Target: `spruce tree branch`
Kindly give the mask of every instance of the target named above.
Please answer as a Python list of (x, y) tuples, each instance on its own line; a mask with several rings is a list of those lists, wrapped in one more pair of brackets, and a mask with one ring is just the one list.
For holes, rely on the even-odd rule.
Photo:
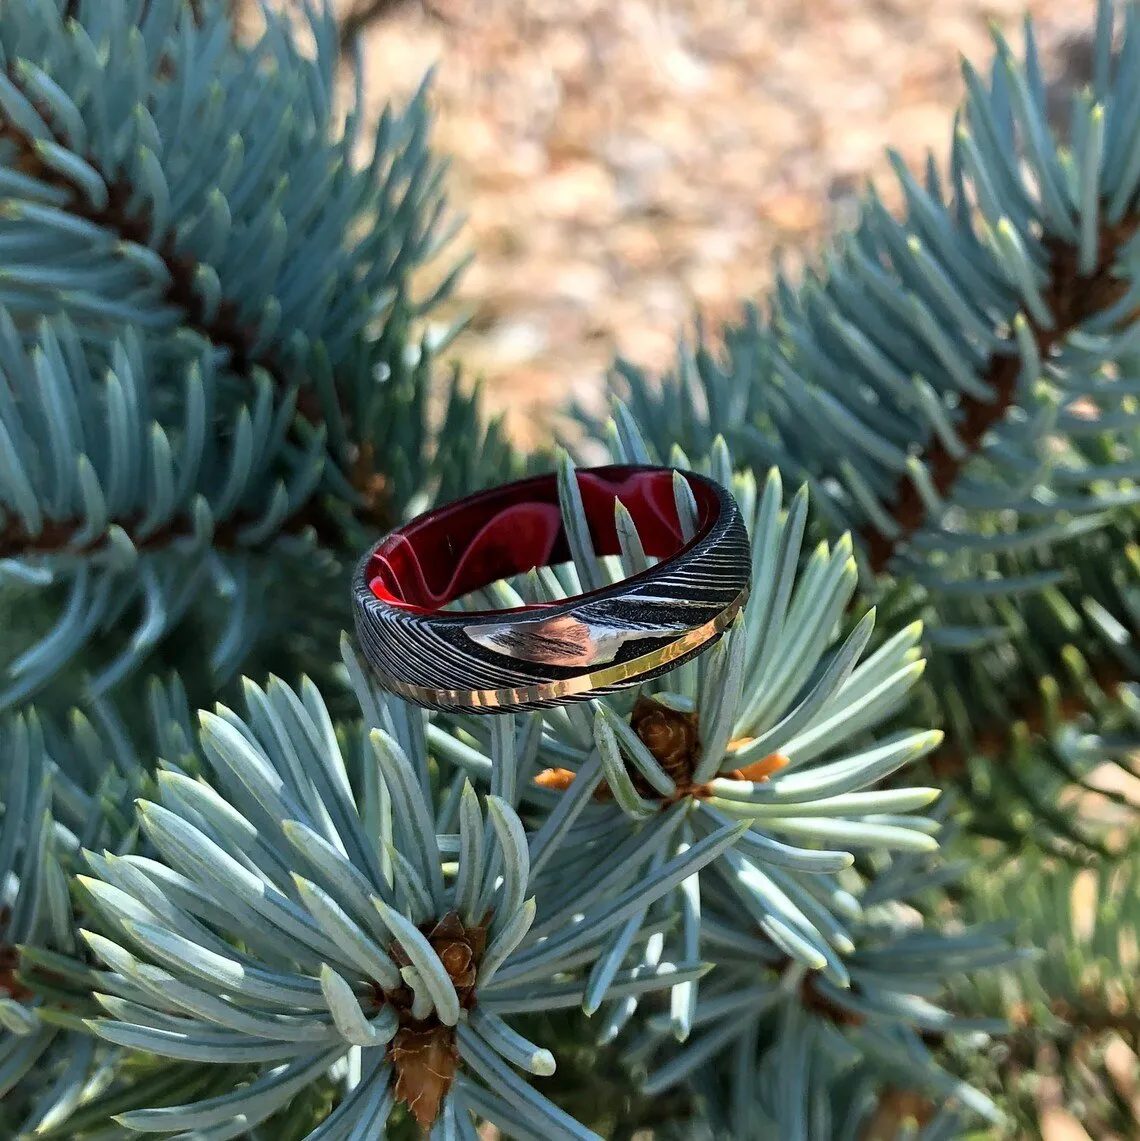
[[(1006, 722), (979, 735), (973, 745), (973, 752), (994, 761), (1008, 754), (1012, 736), (1018, 725), (1025, 725), (1031, 734), (1037, 736), (1047, 731), (1048, 722), (1042, 697), (1035, 693), (1014, 705)], [(965, 772), (969, 756), (961, 743), (948, 741), (932, 755), (929, 762), (933, 773), (940, 778), (951, 779), (961, 776)], [(1088, 662), (1091, 682), (1111, 699), (1118, 687), (1131, 678), (1116, 660), (1106, 657)], [(1090, 711), (1089, 702), (1080, 693), (1068, 693), (1057, 703), (1056, 716), (1060, 721), (1071, 721)]]
[[(177, 250), (172, 230), (154, 250), (165, 263), (170, 280), (164, 297), (185, 314), (186, 323), (212, 343), (229, 349), (229, 369), (247, 378), (255, 367), (265, 370), (280, 391), (288, 390), (289, 382), (273, 347), (255, 353), (256, 331), (241, 321), (239, 307), (231, 298), (220, 301), (212, 318), (208, 317), (204, 301), (196, 293), (194, 285), (198, 262)], [(68, 194), (72, 214), (118, 235), (122, 240), (148, 246), (151, 223), (145, 212), (132, 216), (127, 209), (134, 189), (124, 178), (107, 178), (94, 155), (84, 155), (87, 162), (104, 177), (108, 201), (100, 209), (92, 205), (80, 187), (65, 174), (47, 166), (39, 159), (34, 140), (0, 110), (0, 141), (10, 142), (16, 149), (14, 168)], [(354, 487), (366, 493), (357, 514), (361, 523), (381, 533), (391, 528), (395, 517), (387, 495), (377, 493), (387, 482), (375, 471), (364, 471), (358, 462), (351, 473)], [(320, 425), (324, 418), (319, 398), (313, 388), (301, 387), (297, 395), (297, 414), (312, 425)], [(17, 69), (9, 64), (7, 77), (35, 107), (45, 123), (51, 124), (53, 116), (47, 107), (23, 86)], [(328, 519), (317, 532), (332, 536), (337, 530)], [(0, 550), (4, 546), (0, 530)]]
[[(71, 537), (85, 524), (82, 518), (48, 521), (36, 535), (29, 535), (14, 519), (0, 529), (0, 559), (67, 554), (85, 556), (94, 554), (106, 545), (103, 537), (82, 546), (71, 545)], [(237, 513), (214, 528), (211, 544), (215, 549), (236, 550), (257, 550), (271, 544), (278, 535), (297, 535), (312, 527), (322, 546), (336, 547), (339, 533), (331, 529), (331, 519), (319, 504), (310, 501), (299, 511), (286, 519), (266, 543), (250, 546), (240, 541), (242, 530), (256, 522), (256, 516)], [(180, 516), (144, 537), (137, 537), (134, 532), (143, 519), (142, 513), (114, 521), (130, 538), (139, 552), (160, 550), (195, 533), (192, 520)]]
[[(171, 275), (165, 299), (185, 313), (186, 323), (213, 343), (230, 351), (229, 367), (240, 375), (247, 376), (254, 367), (262, 367), (282, 391), (289, 386), (272, 349), (254, 353), (255, 331), (241, 322), (237, 305), (231, 298), (220, 301), (212, 320), (207, 317), (204, 301), (195, 294), (194, 281), (198, 263), (177, 250), (172, 231), (155, 248)], [(13, 143), (17, 153), (15, 168), (70, 195), (69, 210), (77, 217), (116, 234), (123, 240), (147, 246), (152, 221), (144, 212), (133, 217), (127, 210), (134, 188), (123, 178), (107, 179), (94, 155), (84, 155), (85, 160), (105, 178), (108, 201), (102, 208), (94, 207), (73, 180), (40, 162), (34, 140), (9, 119), (0, 119), (0, 139)], [(303, 391), (298, 396), (298, 412), (313, 424), (320, 422), (320, 409), (314, 393)], [(8, 78), (33, 104), (42, 118), (50, 124), (52, 112), (23, 87), (16, 68), (8, 67)], [(65, 139), (55, 140), (65, 146)]]
[[(1104, 1005), (1102, 997), (1099, 1003), (1075, 1006), (1059, 1000), (1052, 1004), (1053, 1013), (1063, 1022), (1060, 1032), (1070, 1040), (1079, 1040), (1089, 1036), (1116, 1033), (1132, 1041), (1140, 1040), (1140, 1011), (1129, 1009), (1114, 1010)], [(1017, 1032), (1010, 1037), (1017, 1038)]]
[[(241, 543), (241, 531), (257, 521), (258, 515), (240, 512), (215, 525), (211, 545), (216, 549), (258, 550), (272, 544), (277, 535), (298, 535), (311, 528), (322, 546), (333, 550), (342, 545), (342, 530), (333, 515), (319, 500), (310, 499), (295, 512), (285, 518), (275, 534), (263, 543), (252, 546)], [(71, 537), (87, 522), (82, 517), (48, 521), (36, 535), (30, 535), (15, 518), (0, 527), (0, 559), (64, 554), (92, 555), (103, 546), (102, 538), (82, 546), (71, 545)], [(373, 450), (369, 441), (362, 445), (352, 476), (352, 483), (361, 490), (364, 503), (363, 517), (378, 518), (387, 508), (389, 493), (387, 479), (374, 472)], [(156, 551), (195, 533), (193, 521), (182, 514), (144, 537), (137, 537), (135, 531), (144, 518), (142, 512), (112, 521), (130, 537), (138, 551)]]
[[(1117, 226), (1101, 229), (1096, 268), (1087, 276), (1078, 272), (1079, 252), (1072, 244), (1053, 239), (1047, 243), (1050, 255), (1049, 284), (1043, 291), (1049, 311), (1054, 315), (1054, 328), (1045, 329), (1025, 314), (1042, 360), (1057, 350), (1067, 336), (1089, 318), (1115, 304), (1128, 290), (1128, 282), (1112, 275), (1119, 253), (1140, 228), (1140, 212), (1133, 208)], [(941, 440), (935, 439), (925, 457), (936, 490), (945, 497), (964, 467), (979, 450), (985, 433), (1003, 417), (1015, 398), (1022, 363), (1020, 356), (1005, 354), (992, 357), (985, 376), (996, 395), (991, 404), (967, 396), (962, 402), (964, 418), (958, 432), (968, 451), (961, 459), (954, 459)], [(892, 540), (870, 526), (863, 535), (875, 574), (885, 571), (897, 545), (922, 527), (926, 511), (914, 481), (901, 481), (893, 515), (902, 533)], [(1006, 754), (1010, 744), (1010, 725), (1024, 723), (1035, 736), (1047, 727), (1040, 696), (1035, 693), (1015, 707), (1006, 725), (981, 734), (975, 744), (976, 752), (995, 761)], [(961, 744), (949, 741), (931, 759), (932, 770), (942, 778), (955, 778), (964, 772), (968, 758)], [(1107, 658), (1090, 664), (1093, 681), (1110, 696), (1127, 677), (1117, 661)], [(1088, 711), (1087, 702), (1078, 694), (1066, 695), (1058, 713), (1068, 721)]]
[[(1081, 323), (1116, 303), (1127, 292), (1128, 282), (1112, 275), (1118, 255), (1140, 227), (1140, 213), (1133, 208), (1117, 226), (1101, 228), (1096, 268), (1086, 276), (1079, 272), (1079, 252), (1073, 245), (1053, 238), (1046, 241), (1050, 265), (1048, 286), (1042, 291), (1055, 325), (1045, 330), (1026, 314), (1040, 356), (1046, 360)], [(962, 401), (964, 419), (957, 429), (967, 453), (957, 460), (940, 439), (934, 439), (923, 459), (930, 471), (935, 489), (944, 496), (950, 491), (963, 468), (978, 451), (986, 432), (1000, 421), (1015, 398), (1022, 361), (1018, 355), (1002, 354), (992, 356), (984, 376), (996, 395), (990, 404), (968, 395)], [(927, 512), (915, 482), (901, 479), (892, 515), (901, 532), (891, 539), (869, 526), (863, 535), (872, 568), (877, 575), (886, 570), (897, 546), (922, 527)]]
[[(202, 26), (204, 18), (201, 6), (202, 0), (183, 0), (196, 24)], [(63, 13), (64, 22), (78, 18), (81, 0), (67, 0)], [(145, 17), (150, 6), (151, 0), (144, 0), (139, 22)]]
[[(1130, 1009), (1113, 1010), (1104, 1005), (1103, 996), (1089, 996), (1089, 1003), (1075, 1006), (1061, 1000), (1050, 1002), (1050, 1011), (1058, 1021), (1047, 1025), (1035, 1019), (1024, 1006), (1015, 1007), (1010, 1014), (1012, 1025), (1009, 1032), (1000, 1036), (1000, 1041), (1007, 1047), (1008, 1053), (1002, 1065), (1022, 1069), (1034, 1069), (1042, 1045), (1077, 1047), (1116, 1033), (1128, 1043), (1140, 1042), (1140, 1012)], [(931, 1041), (936, 1045), (941, 1039), (935, 1035)]]

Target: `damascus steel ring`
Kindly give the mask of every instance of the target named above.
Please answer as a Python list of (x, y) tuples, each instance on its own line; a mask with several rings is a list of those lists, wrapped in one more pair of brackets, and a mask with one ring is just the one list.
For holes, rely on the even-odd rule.
[(554, 474), (526, 479), (470, 496), (421, 516), (389, 535), (360, 561), (352, 581), (356, 627), (363, 651), (381, 687), (428, 708), (488, 713), (530, 709), (585, 700), (637, 684), (671, 670), (716, 642), (747, 600), (751, 570), (750, 543), (738, 508), (729, 491), (703, 476), (683, 471), (697, 505), (697, 533), (685, 543), (674, 498), (674, 469), (642, 466), (607, 466), (575, 472), (596, 554), (620, 554), (614, 502), (619, 500), (632, 516), (647, 556), (661, 560), (648, 569), (616, 584), (556, 602), (479, 612), (444, 609), (450, 603), (503, 578), (571, 560)]

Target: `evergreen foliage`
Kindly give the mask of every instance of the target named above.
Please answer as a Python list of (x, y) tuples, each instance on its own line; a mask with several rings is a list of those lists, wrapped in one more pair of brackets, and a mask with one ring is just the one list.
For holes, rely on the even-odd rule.
[[(1000, 37), (989, 74), (970, 68), (947, 167), (900, 173), (907, 212), (895, 220), (871, 189), (859, 220), (796, 285), (781, 278), (765, 309), (682, 352), (674, 376), (654, 380), (627, 363), (607, 422), (580, 417), (617, 462), (661, 462), (706, 473), (733, 490), (753, 542), (751, 602), (716, 647), (659, 680), (589, 704), (487, 718), (425, 713), (377, 690), (348, 639), (350, 567), (385, 529), (431, 505), (535, 468), (556, 466), (573, 561), (498, 584), (460, 604), (478, 608), (562, 598), (646, 569), (636, 525), (618, 504), (621, 556), (594, 555), (569, 454), (519, 456), (456, 374), (440, 382), (439, 354), (455, 332), (430, 323), (461, 265), (425, 297), (412, 284), (452, 237), (423, 91), (365, 138), (360, 98), (342, 113), (333, 95), (341, 37), (327, 6), (303, 0), (299, 22), (265, 10), (263, 31), (239, 37), (223, 0), (15, 0), (0, 7), (0, 1138), (113, 1141), (149, 1133), (184, 1141), (474, 1140), (482, 1122), (519, 1141), (612, 1138), (813, 1141), (1034, 1137), (1041, 1057), (1056, 1053), (1063, 1097), (1102, 1132), (1136, 1129), (1120, 1054), (1140, 1050), (1135, 821), (1122, 792), (1091, 793), (1140, 746), (1140, 386), (1135, 263), (1140, 222), (1140, 6), (1099, 4), (1093, 85), (1075, 97), (1065, 138), (1052, 133), (1031, 26), (1023, 62)], [(687, 482), (676, 478), (678, 518), (694, 518)]]
[[(756, 306), (723, 332), (721, 353), (700, 333), (694, 346), (682, 346), (677, 371), (658, 386), (633, 365), (619, 361), (620, 385), (655, 454), (665, 457), (675, 445), (700, 452), (721, 432), (746, 464), (774, 465), (811, 488), (827, 532), (851, 531), (864, 592), (893, 617), (923, 617), (929, 658), (925, 718), (948, 733), (939, 774), (967, 784), (977, 826), (1008, 841), (1024, 834), (1098, 852), (1100, 844), (1055, 810), (1057, 791), (1107, 756), (1128, 758), (1135, 743), (1136, 592), (1137, 416), (1136, 234), (1140, 167), (1135, 127), (1140, 105), (1140, 17), (1134, 4), (1123, 5), (1123, 29), (1114, 34), (1113, 4), (1099, 2), (1092, 85), (1074, 95), (1064, 141), (1046, 122), (1045, 82), (1030, 21), (1023, 62), (999, 33), (989, 75), (963, 63), (967, 96), (954, 128), (948, 163), (914, 173), (893, 156), (906, 211), (895, 219), (872, 186), (850, 231), (839, 234), (798, 286), (780, 277), (763, 313)], [(1079, 705), (1083, 732), (1076, 741), (1064, 728)]]

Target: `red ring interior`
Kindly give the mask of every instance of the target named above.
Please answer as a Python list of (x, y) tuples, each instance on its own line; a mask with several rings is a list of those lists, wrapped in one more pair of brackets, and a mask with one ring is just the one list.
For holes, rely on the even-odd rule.
[[(435, 611), (473, 591), (502, 579), (540, 567), (569, 561), (571, 557), (559, 507), (556, 477), (550, 474), (480, 493), (421, 516), (387, 538), (373, 553), (365, 572), (372, 592), (380, 600), (409, 609)], [(576, 472), (577, 479), (595, 550), (601, 556), (621, 553), (614, 517), (615, 500), (620, 500), (633, 518), (647, 555), (664, 559), (678, 553), (684, 545), (674, 498), (672, 469), (649, 470), (614, 467)], [(714, 521), (718, 510), (716, 492), (702, 481), (688, 480), (698, 506), (698, 538)]]

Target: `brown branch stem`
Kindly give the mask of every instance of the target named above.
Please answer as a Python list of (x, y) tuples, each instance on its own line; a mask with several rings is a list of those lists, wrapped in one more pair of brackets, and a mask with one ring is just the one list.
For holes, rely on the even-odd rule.
[[(228, 349), (230, 369), (246, 377), (256, 366), (265, 370), (280, 390), (290, 387), (272, 348), (255, 354), (256, 331), (241, 321), (238, 304), (231, 299), (221, 300), (212, 318), (207, 316), (206, 305), (193, 286), (199, 264), (176, 248), (173, 229), (156, 246), (150, 247), (151, 220), (144, 212), (133, 216), (127, 208), (135, 188), (124, 178), (104, 179), (107, 189), (107, 204), (97, 208), (72, 179), (40, 162), (34, 139), (9, 120), (0, 120), (0, 139), (14, 143), (17, 152), (16, 167), (24, 173), (69, 194), (68, 210), (75, 216), (118, 235), (124, 241), (153, 248), (165, 264), (170, 278), (164, 299), (184, 312), (186, 324), (216, 345)], [(320, 410), (313, 393), (299, 394), (298, 413), (312, 423), (320, 423)], [(50, 110), (24, 91), (44, 121), (50, 123)], [(18, 88), (22, 86), (16, 68), (8, 68), (8, 79)], [(84, 159), (98, 172), (98, 163), (91, 154)]]
[[(83, 518), (76, 518), (49, 521), (33, 536), (15, 519), (0, 527), (0, 558), (67, 553), (81, 555), (94, 553), (104, 545), (103, 536), (86, 545), (72, 546), (72, 538), (86, 522)], [(339, 532), (332, 517), (319, 501), (311, 499), (297, 511), (286, 517), (275, 534), (297, 535), (311, 527), (322, 547), (335, 548), (339, 541)], [(176, 516), (144, 538), (134, 533), (144, 517), (140, 511), (112, 521), (128, 534), (138, 551), (157, 550), (194, 533), (193, 521), (185, 515)], [(386, 509), (388, 489), (385, 477), (373, 473), (371, 443), (365, 442), (353, 474), (353, 483), (362, 493), (366, 516), (377, 517)], [(257, 521), (255, 515), (238, 511), (232, 517), (216, 524), (212, 545), (218, 549), (240, 549), (240, 532)]]
[(1101, 1004), (1074, 1006), (1059, 1001), (1052, 1004), (1053, 1013), (1063, 1022), (1062, 1034), (1070, 1040), (1079, 1040), (1088, 1036), (1115, 1033), (1132, 1041), (1140, 1041), (1140, 1011), (1129, 1009), (1111, 1009)]
[[(1055, 239), (1046, 241), (1050, 268), (1043, 296), (1055, 323), (1047, 329), (1025, 314), (1040, 358), (1046, 361), (1084, 321), (1116, 304), (1127, 291), (1128, 282), (1112, 275), (1120, 252), (1140, 228), (1140, 212), (1134, 209), (1116, 226), (1105, 226), (1100, 232), (1096, 266), (1089, 275), (1079, 272), (1079, 251), (1072, 244)], [(984, 374), (995, 395), (990, 403), (968, 396), (962, 400), (963, 418), (956, 430), (967, 451), (960, 459), (952, 455), (940, 438), (934, 438), (923, 458), (938, 494), (946, 497), (969, 460), (979, 452), (986, 432), (1001, 420), (1015, 399), (1023, 360), (1016, 354), (994, 354)], [(862, 532), (871, 567), (877, 575), (885, 571), (898, 547), (923, 526), (927, 512), (916, 484), (909, 480), (901, 480), (891, 514), (901, 531), (891, 539), (870, 525)], [(949, 742), (933, 758), (934, 771), (941, 776), (956, 776), (964, 770), (967, 758), (961, 746)], [(985, 756), (1000, 757), (1008, 745), (1009, 731), (1000, 729), (983, 734), (976, 746)], [(1037, 733), (1045, 721), (1035, 694), (1010, 720), (1024, 722)], [(1123, 678), (1113, 663), (1099, 663), (1096, 669), (1105, 671), (1104, 684), (1109, 693)], [(1082, 699), (1067, 698), (1063, 712), (1074, 717), (1086, 709)]]
[[(1026, 315), (1038, 352), (1044, 361), (1059, 348), (1065, 338), (1089, 318), (1111, 307), (1126, 293), (1129, 283), (1112, 275), (1119, 253), (1140, 227), (1140, 215), (1133, 210), (1117, 225), (1101, 229), (1096, 267), (1089, 275), (1080, 274), (1078, 249), (1067, 242), (1051, 239), (1045, 244), (1049, 254), (1049, 281), (1043, 292), (1046, 305), (1055, 321), (1048, 330)], [(963, 418), (957, 432), (966, 449), (966, 456), (955, 458), (940, 439), (933, 440), (923, 457), (939, 495), (948, 494), (964, 467), (980, 448), (985, 433), (1002, 419), (1015, 398), (1022, 361), (1019, 355), (994, 354), (984, 374), (995, 395), (990, 403), (968, 395), (962, 399)], [(886, 569), (898, 545), (913, 535), (924, 523), (926, 510), (917, 487), (911, 480), (900, 480), (891, 514), (901, 531), (894, 539), (869, 526), (863, 535), (872, 569), (878, 574)]]
[[(72, 545), (72, 538), (84, 524), (84, 519), (73, 519), (48, 521), (36, 535), (30, 535), (14, 520), (0, 528), (0, 559), (41, 556), (65, 553), (80, 556), (93, 554), (105, 546), (105, 537), (101, 536), (86, 545)], [(187, 517), (179, 516), (144, 537), (140, 537), (134, 532), (144, 518), (140, 512), (114, 522), (125, 531), (138, 551), (143, 552), (163, 549), (180, 539), (189, 537), (194, 533), (193, 524)], [(286, 518), (274, 536), (283, 534), (296, 535), (311, 527), (324, 545), (335, 541), (335, 535), (328, 530), (328, 519), (315, 503), (310, 502), (293, 515)], [(240, 533), (257, 520), (239, 513), (215, 526), (212, 545), (218, 549), (240, 549), (243, 545), (239, 539)]]
[[(143, 212), (132, 215), (127, 208), (134, 190), (126, 178), (105, 179), (108, 195), (106, 205), (96, 208), (74, 181), (40, 161), (34, 139), (0, 112), (0, 140), (13, 144), (16, 152), (15, 168), (67, 193), (69, 210), (76, 216), (118, 235), (123, 240), (155, 249), (170, 274), (164, 298), (184, 313), (186, 323), (210, 341), (229, 350), (229, 366), (236, 374), (248, 377), (254, 368), (264, 369), (280, 392), (287, 390), (291, 382), (272, 347), (255, 353), (256, 331), (242, 321), (238, 304), (231, 299), (222, 300), (211, 317), (194, 287), (198, 263), (177, 249), (172, 229), (155, 247), (150, 244), (151, 219)], [(358, 460), (368, 459), (368, 471), (359, 461), (351, 474), (353, 483), (365, 496), (359, 515), (362, 522), (379, 532), (389, 529), (393, 521), (384, 478), (371, 469), (371, 449), (362, 449)], [(22, 535), (23, 545), (18, 547), (22, 531), (13, 525), (0, 529), (0, 552), (21, 553), (53, 551), (64, 548), (63, 527), (73, 534), (82, 522), (52, 524), (49, 537)], [(312, 524), (325, 539), (335, 535), (338, 529), (319, 503), (313, 502), (293, 522), (294, 530)], [(319, 397), (313, 389), (302, 387), (297, 395), (297, 415), (317, 426), (324, 420)], [(170, 540), (190, 532), (187, 520), (155, 532)], [(46, 123), (51, 123), (51, 111), (29, 92), (23, 92)], [(235, 537), (242, 523), (219, 527), (218, 538)], [(7, 73), (11, 83), (23, 89), (17, 69), (10, 65)], [(92, 155), (85, 158), (96, 171), (101, 168)], [(151, 535), (142, 546), (159, 546)]]
[[(995, 759), (1004, 754), (1009, 745), (1012, 725), (1024, 724), (1032, 734), (1039, 735), (1047, 729), (1047, 719), (1040, 697), (1034, 694), (1015, 704), (1006, 725), (980, 734), (974, 743), (975, 754)], [(968, 758), (966, 751), (957, 743), (946, 743), (934, 754), (930, 762), (932, 770), (938, 777), (951, 778), (959, 776), (965, 769)], [(1128, 673), (1114, 660), (1107, 659), (1090, 663), (1091, 682), (1111, 698), (1121, 684), (1130, 679)], [(1059, 719), (1070, 722), (1090, 710), (1088, 704), (1082, 695), (1069, 693), (1060, 698), (1057, 709)]]

